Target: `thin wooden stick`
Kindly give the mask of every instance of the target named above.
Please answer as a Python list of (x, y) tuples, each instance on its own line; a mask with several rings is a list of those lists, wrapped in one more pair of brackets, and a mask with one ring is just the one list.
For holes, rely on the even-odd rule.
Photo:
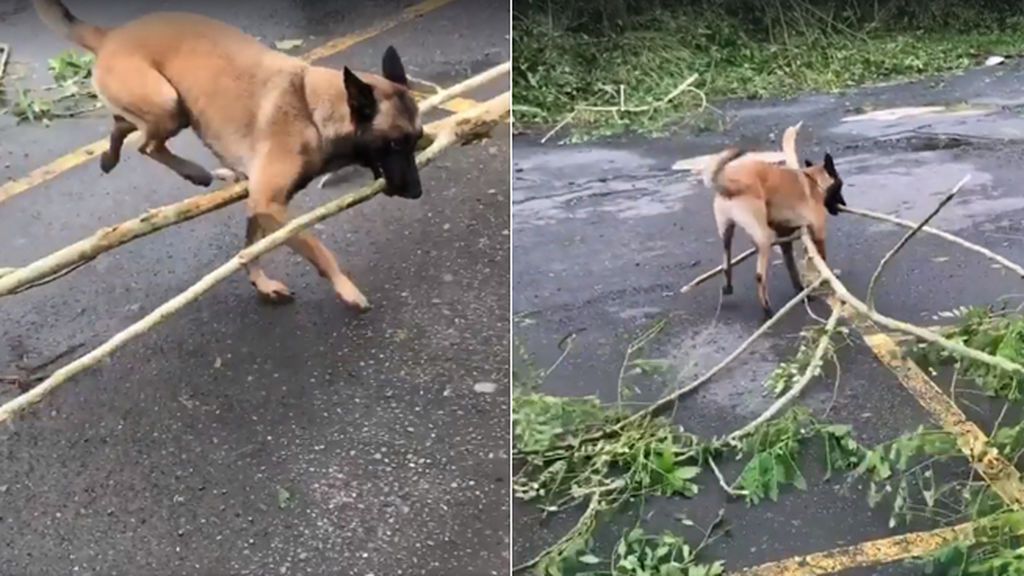
[(828, 267), (810, 240), (805, 228), (802, 237), (805, 248), (820, 276), (825, 278), (837, 297), (859, 313), (863, 314), (874, 322), (890, 329), (905, 333), (940, 346), (961, 357), (965, 357), (1015, 373), (1024, 374), (1024, 366), (1006, 359), (988, 354), (948, 339), (933, 331), (883, 315), (871, 309), (862, 301), (853, 296), (845, 286)]
[(2, 81), (5, 74), (11, 51), (9, 44), (5, 43), (0, 43), (0, 81)]
[(671, 393), (619, 423), (614, 429), (619, 430), (636, 420), (655, 416), (676, 403), (680, 397), (692, 391), (712, 378), (740, 355), (790, 311), (804, 300), (815, 289), (824, 281), (819, 277), (784, 305), (778, 312), (765, 322), (736, 349), (716, 365), (690, 384)]
[(825, 326), (824, 332), (819, 341), (805, 370), (787, 393), (782, 396), (758, 417), (743, 427), (735, 431), (727, 436), (727, 441), (734, 442), (750, 433), (763, 423), (773, 418), (785, 407), (800, 395), (817, 373), (824, 361), (824, 356), (841, 315), (842, 306), (835, 306)]
[[(705, 272), (680, 289), (679, 293), (686, 293), (709, 280), (713, 278), (718, 274), (722, 272), (722, 264)], [(735, 257), (731, 261), (731, 267), (741, 263), (756, 253), (756, 247), (748, 250)], [(775, 240), (773, 245), (777, 245), (793, 241), (799, 238), (799, 234), (794, 234), (784, 238)]]
[[(224, 187), (216, 191), (195, 196), (179, 202), (154, 209), (136, 218), (99, 230), (90, 236), (24, 266), (12, 269), (0, 268), (0, 297), (7, 296), (56, 279), (67, 269), (85, 263), (103, 253), (136, 239), (216, 210), (244, 199), (248, 193), (245, 182)], [(424, 136), (420, 143), (422, 150), (434, 141), (436, 135), (454, 128), (459, 115), (452, 115), (424, 126)], [(477, 85), (477, 79), (486, 75), (493, 79), (497, 74), (498, 66), (448, 89), (444, 93), (447, 99), (458, 96)], [(467, 142), (485, 135), (482, 129), (467, 137)]]
[(101, 254), (135, 239), (146, 236), (169, 226), (185, 222), (243, 199), (248, 195), (245, 184), (235, 184), (213, 192), (192, 197), (183, 201), (151, 210), (140, 216), (113, 226), (102, 228), (92, 235), (0, 277), (0, 296), (12, 295), (33, 284), (41, 283), (67, 269), (95, 258)]
[[(359, 191), (348, 194), (295, 218), (278, 230), (239, 252), (230, 260), (206, 275), (201, 280), (93, 350), (59, 369), (35, 388), (0, 406), (0, 424), (34, 405), (74, 376), (95, 365), (129, 341), (151, 329), (234, 273), (242, 269), (245, 264), (286, 242), (290, 237), (313, 225), (376, 196), (385, 186), (381, 179)], [(450, 129), (441, 134), (430, 148), (417, 157), (417, 166), (427, 166), (443, 151), (468, 137), (475, 137), (484, 126), (492, 127), (506, 118), (510, 107), (510, 98), (507, 92), (463, 113), (449, 123)]]
[(875, 287), (885, 267), (892, 258), (953, 199), (970, 179), (970, 174), (966, 174), (923, 220), (905, 234), (900, 240), (881, 260), (869, 281), (865, 298), (866, 303), (871, 309), (875, 309), (874, 298)]
[[(705, 272), (690, 282), (679, 290), (680, 293), (686, 293), (707, 281), (713, 278), (722, 272), (723, 266), (720, 265)], [(756, 253), (756, 248), (751, 248), (732, 259), (731, 266), (735, 266), (743, 262)]]
[[(997, 263), (1001, 266), (1014, 272), (1024, 279), (1024, 267), (1017, 264), (979, 245), (970, 242), (947, 232), (928, 226), (923, 226), (920, 231), (937, 236), (981, 255)], [(841, 211), (867, 218), (890, 223), (912, 229), (918, 225), (914, 222), (860, 208), (840, 207)]]
[(747, 491), (740, 489), (736, 489), (729, 485), (715, 463), (713, 457), (709, 456), (707, 460), (722, 489), (728, 494), (733, 497), (744, 497), (750, 495)]
[(493, 67), (481, 73), (456, 84), (449, 88), (441, 91), (420, 102), (418, 107), (421, 114), (434, 108), (452, 99), (486, 84), (491, 81), (504, 75), (508, 75), (510, 71), (510, 61), (504, 63)]

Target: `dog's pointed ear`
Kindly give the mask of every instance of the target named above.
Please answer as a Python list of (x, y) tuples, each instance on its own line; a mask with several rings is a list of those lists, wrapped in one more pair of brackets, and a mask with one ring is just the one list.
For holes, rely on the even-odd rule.
[(804, 163), (805, 167), (809, 168), (813, 166), (813, 162), (810, 160), (805, 158)]
[(346, 66), (343, 71), (344, 81), (348, 102), (353, 119), (357, 123), (364, 123), (371, 122), (377, 113), (377, 103), (371, 86), (362, 80)]
[(392, 46), (388, 46), (384, 53), (382, 65), (383, 76), (390, 81), (403, 86), (408, 86), (408, 79), (401, 59), (396, 49)]
[(838, 178), (833, 159), (830, 153), (826, 153), (824, 157), (824, 167), (828, 175), (833, 178)]

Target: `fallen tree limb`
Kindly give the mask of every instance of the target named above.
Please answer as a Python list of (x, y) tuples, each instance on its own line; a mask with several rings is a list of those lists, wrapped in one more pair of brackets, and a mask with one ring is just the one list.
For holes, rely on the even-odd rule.
[(964, 176), (924, 219), (906, 233), (894, 247), (884, 255), (870, 279), (868, 285), (865, 298), (866, 303), (871, 309), (875, 309), (874, 300), (874, 291), (878, 280), (889, 261), (957, 195), (970, 178), (969, 174)]
[(820, 339), (805, 370), (789, 390), (758, 417), (743, 427), (735, 431), (727, 436), (727, 441), (734, 442), (749, 434), (762, 424), (773, 418), (785, 407), (798, 397), (814, 377), (823, 363), (826, 350), (841, 316), (842, 305), (836, 305), (833, 310), (825, 326), (825, 330)]
[(504, 75), (507, 76), (510, 71), (510, 61), (504, 63), (493, 67), (481, 73), (460, 82), (431, 96), (420, 102), (418, 107), (421, 114), (426, 112), (454, 98), (484, 85)]
[(991, 355), (948, 339), (933, 331), (883, 315), (871, 309), (862, 301), (855, 297), (835, 275), (820, 256), (810, 239), (805, 228), (801, 233), (806, 252), (810, 257), (820, 276), (825, 278), (837, 297), (859, 313), (869, 318), (874, 322), (887, 328), (908, 334), (937, 345), (960, 357), (965, 357), (1012, 372), (1024, 374), (1024, 366), (1003, 358)]
[(231, 185), (214, 192), (192, 197), (183, 201), (151, 210), (140, 216), (113, 226), (102, 228), (92, 235), (27, 265), (0, 276), (0, 296), (15, 294), (63, 273), (63, 271), (92, 260), (101, 254), (135, 239), (149, 235), (172, 225), (182, 223), (236, 202), (247, 196), (247, 187), (243, 183)]
[[(41, 384), (0, 407), (0, 424), (34, 405), (74, 376), (95, 365), (129, 341), (151, 329), (234, 273), (242, 269), (245, 264), (286, 242), (288, 238), (313, 225), (376, 196), (384, 187), (383, 180), (377, 180), (367, 187), (334, 200), (293, 219), (280, 229), (239, 252), (230, 260), (206, 275), (198, 282), (88, 353), (57, 370)], [(505, 119), (509, 113), (510, 97), (507, 91), (471, 110), (451, 118), (432, 146), (417, 156), (417, 165), (421, 167), (428, 165), (443, 151), (469, 137), (476, 137), (484, 126), (492, 127)]]
[[(944, 239), (981, 255), (997, 263), (1001, 266), (1014, 272), (1024, 279), (1024, 268), (1017, 264), (979, 245), (970, 242), (947, 232), (928, 226), (922, 226), (921, 231)], [(906, 220), (860, 208), (840, 207), (840, 211), (913, 229), (917, 224), (911, 221)]]
[[(11, 295), (54, 280), (71, 268), (89, 262), (105, 252), (139, 238), (219, 209), (244, 199), (249, 192), (243, 182), (230, 185), (209, 193), (198, 195), (176, 203), (153, 209), (142, 215), (118, 224), (100, 229), (92, 235), (22, 267), (0, 269), (0, 297)], [(483, 76), (493, 79), (505, 64), (486, 71), (443, 92), (444, 97), (438, 103), (457, 96), (478, 86), (478, 79)], [(424, 149), (434, 142), (436, 135), (453, 128), (458, 115), (454, 115), (426, 125), (421, 143)], [(476, 127), (477, 132), (466, 137), (468, 142), (487, 134), (491, 127)]]

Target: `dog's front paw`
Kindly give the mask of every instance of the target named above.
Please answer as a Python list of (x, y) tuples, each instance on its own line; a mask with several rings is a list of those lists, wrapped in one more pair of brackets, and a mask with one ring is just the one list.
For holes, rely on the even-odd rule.
[(350, 288), (337, 291), (338, 297), (347, 305), (359, 312), (364, 313), (370, 311), (372, 307), (367, 298), (356, 288), (353, 286)]
[(229, 168), (222, 167), (212, 170), (210, 174), (214, 179), (222, 181), (235, 183), (239, 182), (243, 179), (239, 173)]
[(295, 298), (285, 284), (275, 280), (267, 279), (265, 281), (255, 286), (260, 297), (265, 302), (277, 305), (291, 303)]

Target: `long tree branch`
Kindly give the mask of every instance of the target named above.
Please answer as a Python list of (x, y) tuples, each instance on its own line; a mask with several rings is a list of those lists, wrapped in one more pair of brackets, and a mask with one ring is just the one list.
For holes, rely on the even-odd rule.
[(674, 405), (682, 396), (694, 390), (711, 379), (751, 346), (757, 339), (765, 333), (790, 311), (798, 305), (822, 283), (822, 279), (818, 278), (778, 310), (776, 314), (765, 322), (736, 349), (725, 358), (693, 382), (663, 397), (656, 402), (637, 412), (619, 423), (613, 430), (619, 430), (638, 420), (655, 416)]
[[(985, 248), (942, 230), (927, 226), (922, 226), (920, 231), (931, 234), (975, 252), (997, 263), (1001, 266), (1014, 272), (1024, 279), (1024, 268), (1008, 259)], [(918, 225), (914, 222), (883, 214), (860, 208), (840, 207), (841, 211), (851, 214), (908, 228), (913, 228)]]
[[(191, 220), (244, 199), (248, 193), (245, 182), (224, 187), (216, 191), (195, 196), (179, 202), (150, 210), (145, 214), (118, 224), (100, 229), (92, 235), (37, 260), (20, 268), (0, 268), (0, 297), (10, 295), (56, 279), (68, 269), (87, 262), (112, 249), (170, 226)], [(498, 76), (507, 63), (493, 68), (458, 84), (433, 97), (435, 105), (462, 94), (483, 84), (480, 79), (491, 80)], [(426, 125), (419, 148), (424, 149), (433, 143), (436, 136), (452, 127), (458, 116), (454, 115)], [(467, 140), (483, 136), (490, 127), (481, 128)]]
[(876, 323), (890, 329), (905, 333), (935, 344), (958, 356), (968, 358), (1015, 373), (1024, 374), (1024, 366), (1006, 359), (988, 354), (948, 339), (933, 331), (883, 315), (871, 309), (862, 301), (853, 295), (829, 268), (815, 248), (805, 228), (802, 232), (802, 238), (805, 248), (820, 276), (824, 277), (838, 298), (847, 304), (857, 312), (866, 316)]
[[(239, 252), (235, 257), (206, 275), (198, 282), (88, 353), (57, 370), (41, 384), (0, 407), (0, 424), (34, 405), (74, 376), (95, 365), (134, 338), (148, 331), (237, 271), (241, 270), (245, 264), (286, 242), (290, 237), (313, 225), (376, 196), (385, 186), (381, 179), (359, 191), (348, 194), (295, 218), (278, 230)], [(468, 138), (477, 137), (483, 126), (492, 127), (506, 118), (510, 107), (510, 98), (507, 92), (449, 120), (448, 128), (438, 136), (433, 145), (417, 157), (417, 166), (427, 166), (444, 150)]]

